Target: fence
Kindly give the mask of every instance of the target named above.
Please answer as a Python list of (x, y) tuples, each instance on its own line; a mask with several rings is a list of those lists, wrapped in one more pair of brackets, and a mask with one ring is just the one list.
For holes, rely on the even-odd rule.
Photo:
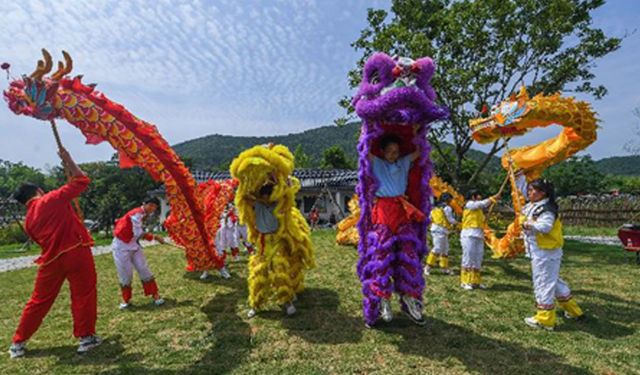
[[(598, 227), (615, 228), (630, 222), (640, 222), (640, 196), (624, 194), (625, 195), (603, 195), (571, 196), (558, 199), (561, 219), (565, 225), (571, 225), (587, 227)], [(493, 210), (492, 221), (507, 222), (513, 221), (514, 217), (514, 213), (512, 208), (508, 206), (499, 205)]]

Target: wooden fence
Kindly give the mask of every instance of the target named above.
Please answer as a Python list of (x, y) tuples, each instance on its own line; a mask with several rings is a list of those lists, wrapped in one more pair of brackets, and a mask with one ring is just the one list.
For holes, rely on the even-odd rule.
[[(599, 196), (565, 197), (558, 200), (560, 211), (560, 215), (565, 225), (571, 225), (587, 227), (600, 227), (615, 228), (630, 222), (640, 222), (640, 196), (626, 195), (615, 196), (607, 195), (601, 195)], [(514, 218), (514, 214), (511, 207), (499, 205), (493, 210), (492, 220), (511, 222)]]

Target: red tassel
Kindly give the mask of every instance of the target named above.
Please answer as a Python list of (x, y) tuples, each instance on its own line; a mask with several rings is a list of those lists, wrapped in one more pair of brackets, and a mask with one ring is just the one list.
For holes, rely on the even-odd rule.
[(157, 294), (158, 292), (158, 287), (156, 283), (155, 278), (143, 283), (144, 296), (152, 296)]
[(121, 290), (122, 298), (125, 303), (129, 303), (132, 297), (132, 290), (131, 286), (127, 286), (125, 287), (121, 287)]

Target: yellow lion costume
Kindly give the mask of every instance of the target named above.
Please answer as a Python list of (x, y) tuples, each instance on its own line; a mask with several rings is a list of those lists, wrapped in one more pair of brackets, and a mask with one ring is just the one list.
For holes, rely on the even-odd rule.
[[(292, 175), (294, 164), (294, 157), (286, 146), (271, 144), (267, 146), (256, 146), (246, 150), (233, 160), (230, 169), (231, 175), (238, 180), (239, 184), (235, 199), (241, 222), (247, 225), (250, 242), (258, 244), (258, 251), (250, 257), (248, 282), (249, 294), (248, 303), (253, 311), (264, 308), (267, 303), (274, 301), (281, 305), (290, 304), (303, 289), (304, 270), (315, 267), (315, 263), (312, 244), (310, 238), (310, 229), (304, 217), (295, 205), (295, 196), (300, 187), (300, 181)], [(273, 208), (272, 213), (277, 220), (277, 229), (270, 233), (261, 233), (256, 222), (257, 204)], [(261, 194), (265, 187), (269, 187), (269, 194)]]

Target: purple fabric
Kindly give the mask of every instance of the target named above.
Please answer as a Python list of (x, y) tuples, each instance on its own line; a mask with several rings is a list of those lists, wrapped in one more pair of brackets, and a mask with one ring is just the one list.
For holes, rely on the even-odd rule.
[(357, 113), (363, 120), (358, 148), (359, 156), (359, 183), (356, 190), (360, 198), (361, 216), (358, 223), (358, 230), (361, 238), (358, 248), (360, 258), (357, 267), (357, 272), (362, 284), (364, 320), (369, 324), (374, 324), (379, 317), (380, 292), (389, 295), (394, 292), (414, 296), (421, 300), (425, 284), (422, 272), (422, 262), (427, 252), (426, 237), (428, 222), (405, 224), (395, 235), (387, 226), (371, 224), (371, 214), (377, 185), (368, 156), (372, 142), (383, 134), (382, 123), (408, 126), (421, 125), (412, 142), (423, 151), (414, 163), (421, 171), (421, 196), (417, 207), (429, 218), (431, 190), (428, 183), (432, 175), (432, 164), (429, 157), (431, 148), (426, 138), (430, 122), (448, 117), (448, 109), (435, 104), (435, 92), (429, 82), (435, 70), (434, 62), (429, 58), (422, 58), (408, 64), (404, 61), (397, 61), (383, 53), (376, 53), (369, 58), (364, 67), (363, 80), (353, 102)]

